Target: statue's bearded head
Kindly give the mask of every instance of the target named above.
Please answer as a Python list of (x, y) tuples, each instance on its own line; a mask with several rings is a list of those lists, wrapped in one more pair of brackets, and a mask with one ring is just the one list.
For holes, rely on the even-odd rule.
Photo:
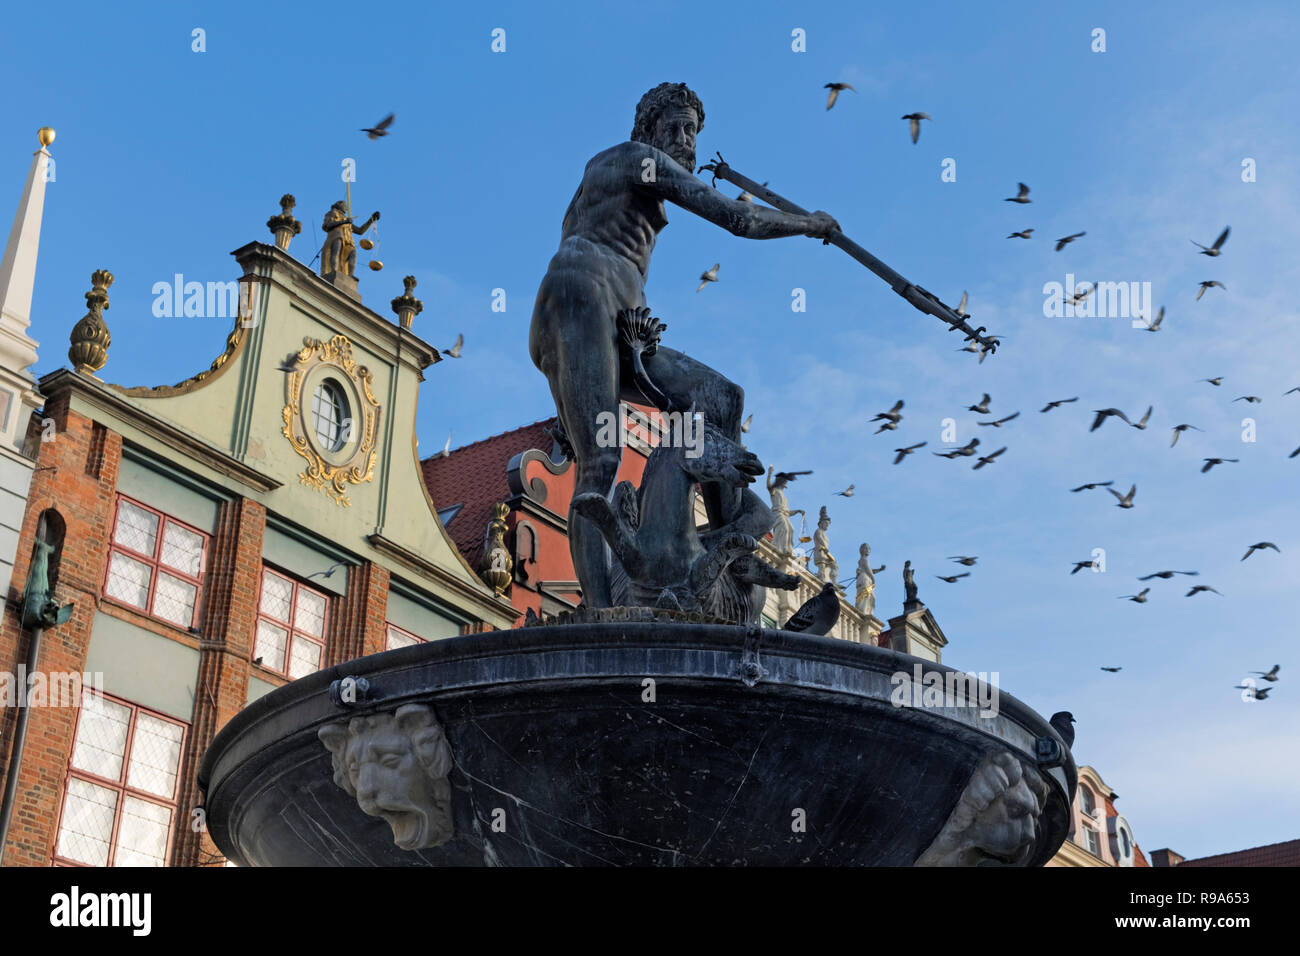
[(638, 103), (631, 140), (652, 145), (664, 151), (685, 168), (694, 171), (696, 137), (704, 123), (704, 110), (698, 96), (683, 83), (663, 83), (646, 93)]

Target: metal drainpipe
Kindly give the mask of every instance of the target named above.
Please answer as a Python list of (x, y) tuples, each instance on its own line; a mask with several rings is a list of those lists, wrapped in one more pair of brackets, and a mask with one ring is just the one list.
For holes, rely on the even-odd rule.
[[(20, 692), (19, 709), (15, 726), (15, 739), (7, 766), (3, 802), (0, 806), (0, 866), (3, 861), (20, 772), (28, 720), (28, 689), (25, 680)], [(32, 636), (27, 657), (26, 673), (28, 677), (36, 672), (40, 646), (43, 631), (39, 627), (31, 631)]]

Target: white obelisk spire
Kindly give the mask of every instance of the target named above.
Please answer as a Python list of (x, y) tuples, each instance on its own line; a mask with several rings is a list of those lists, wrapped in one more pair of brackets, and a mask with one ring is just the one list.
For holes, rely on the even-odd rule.
[(36, 151), (0, 265), (0, 601), (8, 598), (11, 583), (21, 591), (24, 581), (11, 582), (15, 550), (22, 528), (35, 461), (22, 454), (31, 414), (45, 403), (28, 368), (37, 361), (37, 343), (28, 334), (45, 190), (51, 156), (46, 148), (55, 138), (55, 130), (46, 127), (37, 132), (41, 148)]
[(45, 126), (37, 133), (41, 147), (35, 153), (0, 266), (0, 446), (6, 451), (22, 452), (30, 412), (44, 404), (29, 367), (37, 361), (37, 343), (28, 334), (45, 193), (50, 157), (47, 147), (54, 139), (55, 131)]

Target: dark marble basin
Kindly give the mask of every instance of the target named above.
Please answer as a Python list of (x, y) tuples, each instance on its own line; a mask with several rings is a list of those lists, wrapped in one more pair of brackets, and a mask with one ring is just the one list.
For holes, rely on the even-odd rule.
[[(879, 648), (779, 631), (706, 624), (607, 622), (520, 628), (417, 645), (355, 660), (294, 682), (252, 703), (217, 734), (199, 770), (210, 834), (226, 856), (242, 865), (435, 866), (522, 865), (913, 865), (933, 843), (966, 848), (966, 862), (1042, 865), (1066, 838), (1076, 770), (1068, 754), (1054, 767), (1040, 748), (1059, 739), (1045, 719), (1003, 692), (993, 718), (970, 706), (899, 707), (891, 703), (897, 673), (956, 674), (952, 669)], [(1026, 818), (962, 828), (959, 799), (983, 806), (971, 777), (998, 762), (1025, 776), (1038, 800)], [(418, 740), (433, 757), (423, 763), (376, 744), (367, 760), (339, 763), (353, 793), (337, 783), (320, 728), (333, 725), (338, 748), (367, 735), (343, 731), (356, 715), (395, 714), (369, 723), (404, 727), (397, 740)], [(421, 793), (441, 809), (391, 825), (393, 781), (435, 766)], [(401, 850), (394, 839), (429, 840), (440, 813), (440, 845)], [(356, 791), (376, 810), (390, 810), (389, 819), (363, 813)], [(1024, 838), (1001, 839), (1018, 826)]]

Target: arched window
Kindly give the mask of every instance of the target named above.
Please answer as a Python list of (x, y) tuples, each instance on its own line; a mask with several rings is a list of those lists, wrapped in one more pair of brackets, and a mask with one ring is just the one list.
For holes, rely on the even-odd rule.
[(1079, 801), (1080, 807), (1085, 816), (1091, 817), (1094, 814), (1096, 805), (1094, 796), (1088, 787), (1080, 783), (1079, 790)]

